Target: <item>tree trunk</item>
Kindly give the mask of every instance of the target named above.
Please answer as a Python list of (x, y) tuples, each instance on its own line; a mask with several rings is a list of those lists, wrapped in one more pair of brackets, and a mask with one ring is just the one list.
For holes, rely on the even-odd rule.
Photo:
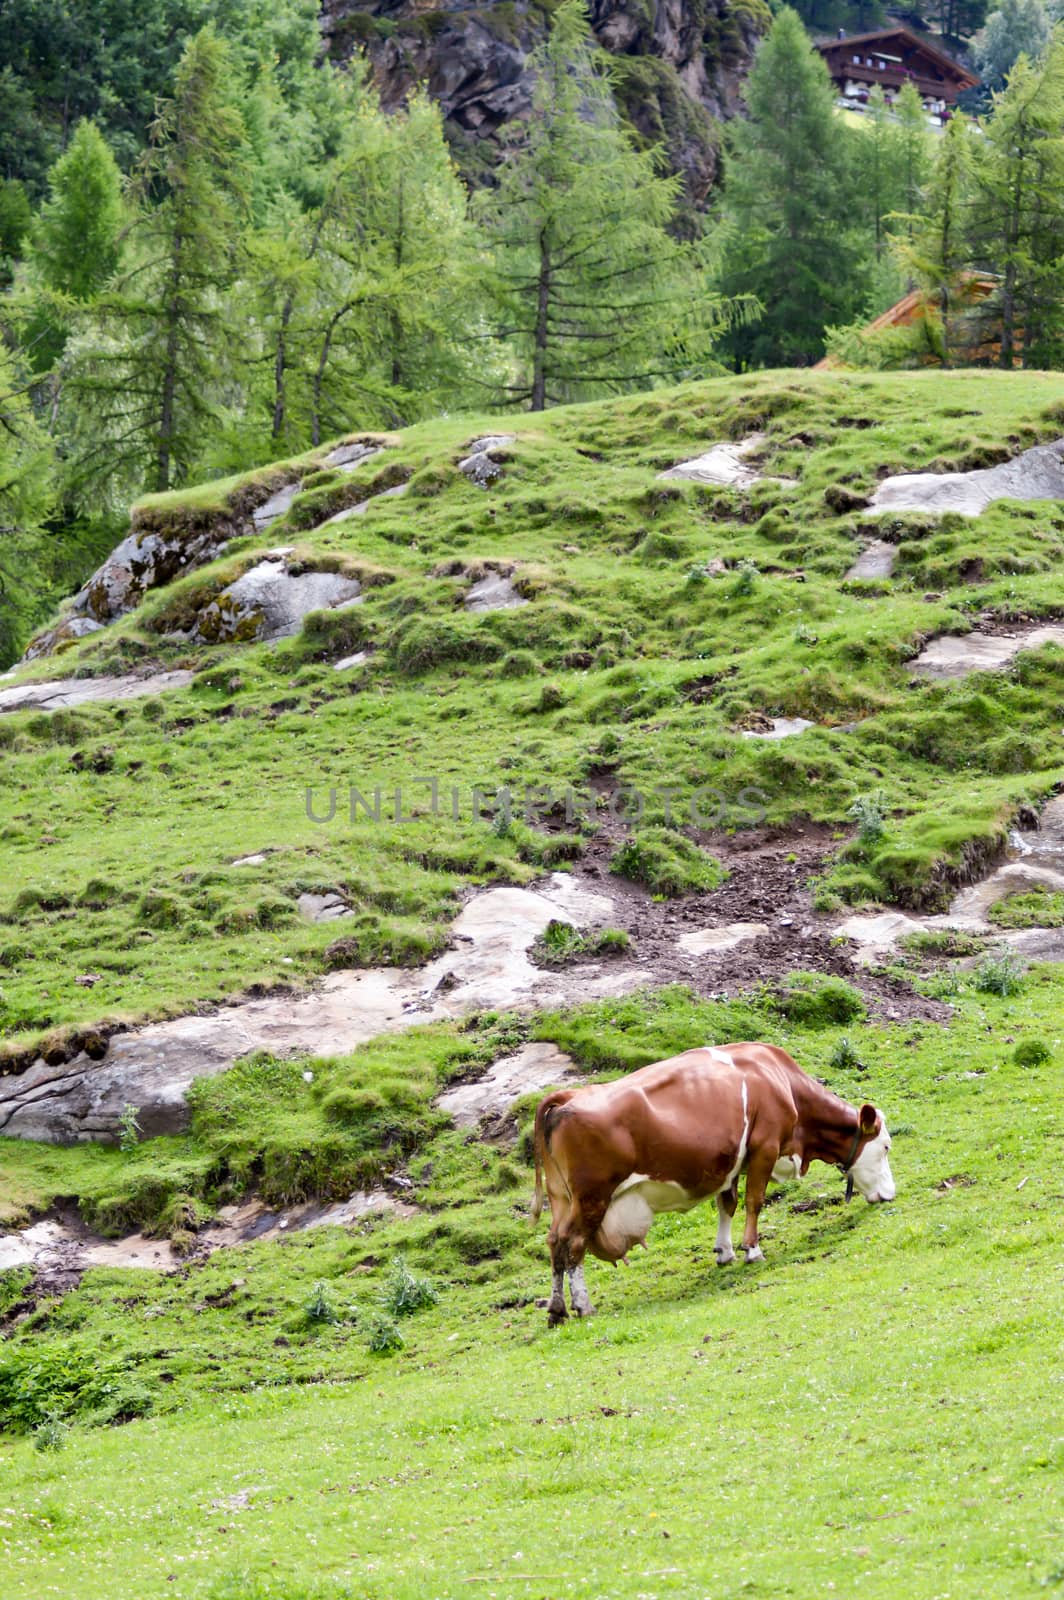
[(284, 303), (278, 331), (275, 359), (275, 396), (272, 426), (272, 436), (275, 440), (280, 437), (284, 428), (286, 416), (287, 332), (294, 304), (294, 296), (290, 294)]
[(546, 399), (545, 365), (548, 342), (548, 316), (550, 300), (551, 274), (551, 260), (545, 230), (539, 237), (539, 271), (537, 289), (537, 316), (534, 336), (533, 375), (531, 395), (531, 411), (541, 411), (545, 409)]

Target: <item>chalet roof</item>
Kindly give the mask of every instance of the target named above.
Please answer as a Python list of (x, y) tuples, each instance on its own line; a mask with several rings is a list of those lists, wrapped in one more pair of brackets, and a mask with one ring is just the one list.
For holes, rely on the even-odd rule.
[(976, 87), (981, 80), (949, 55), (907, 27), (898, 25), (888, 28), (817, 41), (817, 48), (822, 54), (859, 45), (886, 50), (890, 40), (903, 40), (941, 68), (962, 87)]

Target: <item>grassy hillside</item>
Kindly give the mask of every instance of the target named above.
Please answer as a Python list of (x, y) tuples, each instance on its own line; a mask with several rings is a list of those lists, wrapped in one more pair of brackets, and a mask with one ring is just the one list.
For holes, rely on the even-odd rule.
[[(928, 637), (1064, 615), (1062, 505), (998, 503), (977, 519), (872, 519), (860, 505), (884, 473), (987, 464), (1064, 432), (1064, 381), (1052, 374), (923, 374), (882, 378), (777, 372), (523, 418), (450, 419), (405, 432), (353, 474), (314, 472), (283, 521), (145, 600), (134, 613), (20, 677), (190, 668), (190, 687), (147, 699), (0, 715), (0, 1037), (8, 1071), (142, 1019), (201, 1011), (256, 986), (302, 990), (336, 967), (419, 962), (442, 947), (464, 891), (568, 865), (611, 892), (620, 868), (642, 887), (631, 955), (668, 979), (672, 911), (773, 921), (773, 894), (737, 847), (761, 828), (796, 875), (820, 975), (787, 987), (777, 955), (723, 984), (712, 962), (627, 997), (522, 1015), (484, 1012), (380, 1038), (332, 1061), (250, 1057), (194, 1090), (189, 1132), (133, 1145), (59, 1148), (0, 1138), (0, 1220), (13, 1225), (59, 1205), (110, 1235), (143, 1228), (189, 1255), (176, 1274), (99, 1268), (60, 1298), (21, 1267), (0, 1273), (0, 1461), (5, 1600), (47, 1594), (212, 1600), (339, 1600), (343, 1597), (795, 1595), (1027, 1596), (1064, 1582), (1059, 1492), (1059, 1097), (1064, 975), (1048, 965), (1002, 985), (962, 941), (926, 940), (877, 973), (853, 969), (828, 932), (846, 906), (938, 908), (1000, 851), (1011, 820), (1064, 782), (1061, 652), (1030, 651), (1005, 671), (946, 684), (911, 681), (908, 664)], [(839, 1175), (819, 1167), (763, 1214), (764, 1265), (715, 1269), (708, 1211), (660, 1219), (630, 1272), (589, 1271), (598, 1320), (546, 1332), (546, 1233), (528, 1230), (530, 1096), (489, 1140), (453, 1127), (433, 1099), (530, 1039), (554, 1040), (585, 1074), (615, 1074), (698, 1042), (771, 1039), (851, 1100), (875, 1099), (892, 1126), (898, 1198), (890, 1207), (843, 1206)], [(366, 585), (360, 606), (315, 614), (291, 640), (196, 647), (172, 635), (265, 550), (286, 544), (308, 568), (342, 566)], [(223, 1205), (254, 1193), (276, 1208), (397, 1179), (413, 1211), (197, 1256), (196, 1231)], [(657, 478), (663, 468), (758, 429), (765, 480), (741, 492)], [(472, 815), (472, 790), (581, 789), (584, 816)], [(147, 504), (138, 515), (159, 524), (230, 512), (257, 487), (245, 480)], [(471, 439), (503, 428), (517, 435), (486, 490), (457, 470)], [(844, 580), (866, 530), (900, 546), (894, 577), (869, 585)], [(471, 581), (502, 566), (527, 605), (478, 614), (462, 607)], [(297, 896), (339, 889), (356, 914), (337, 925), (303, 920)], [(706, 786), (723, 796), (724, 819), (692, 827), (685, 807)], [(648, 797), (644, 818), (625, 827), (606, 803), (622, 786)], [(350, 785), (382, 792), (382, 821), (346, 815)], [(780, 742), (743, 738), (780, 715), (817, 724)], [(410, 487), (344, 523), (323, 518), (400, 481)], [(851, 809), (856, 800), (885, 820), (861, 841)], [(438, 778), (443, 815), (431, 816), (425, 777)], [(786, 960), (804, 966), (799, 926)]]
[[(461, 885), (499, 878), (521, 881), (581, 848), (573, 830), (493, 829), (471, 819), (472, 788), (634, 786), (647, 796), (646, 826), (664, 819), (657, 785), (672, 786), (678, 813), (703, 785), (724, 796), (726, 824), (750, 822), (744, 791), (759, 790), (770, 822), (810, 818), (849, 832), (852, 800), (882, 790), (891, 825), (874, 848), (842, 848), (818, 895), (822, 905), (884, 900), (941, 909), (952, 882), (999, 847), (1016, 808), (1047, 794), (1064, 773), (1059, 679), (1051, 652), (1031, 653), (1011, 673), (960, 685), (910, 684), (905, 664), (928, 636), (968, 630), (987, 611), (1000, 622), (1064, 610), (1061, 507), (1000, 502), (979, 519), (899, 517), (886, 533), (901, 544), (895, 579), (883, 585), (842, 584), (865, 523), (882, 535), (884, 520), (834, 508), (870, 491), (883, 472), (986, 464), (1062, 431), (1064, 385), (1056, 374), (932, 373), (884, 378), (770, 373), (518, 420), (504, 475), (486, 492), (456, 471), (465, 443), (500, 422), (456, 420), (414, 428), (353, 476), (324, 472), (266, 535), (149, 597), (136, 613), (59, 657), (57, 671), (99, 674), (153, 664), (194, 668), (190, 690), (137, 702), (0, 718), (6, 821), (0, 833), (0, 1030), (17, 1051), (46, 1031), (184, 1011), (259, 983), (306, 981), (321, 969), (335, 930), (299, 926), (292, 902), (301, 891), (342, 886), (358, 909), (358, 960), (418, 961), (441, 944)], [(363, 606), (314, 618), (295, 639), (272, 645), (196, 648), (164, 639), (263, 548), (294, 543), (310, 564), (346, 564), (368, 583)], [(655, 474), (716, 440), (766, 430), (765, 472), (799, 479), (794, 489), (766, 481), (745, 492), (658, 481)], [(525, 608), (470, 616), (460, 606), (470, 575), (510, 562)], [(414, 821), (392, 827), (345, 815), (348, 785), (390, 797), (398, 785)], [(779, 744), (741, 738), (767, 714), (813, 719), (818, 730)], [(408, 475), (410, 490), (345, 523), (319, 526), (326, 515)], [(306, 817), (306, 789), (323, 816), (330, 786), (341, 791), (336, 821), (321, 826)], [(366, 667), (338, 676), (331, 663), (361, 648), (373, 652)], [(188, 513), (179, 495), (148, 509), (163, 523)], [(430, 817), (425, 775), (439, 778), (443, 817)], [(185, 500), (224, 512), (224, 487)], [(233, 874), (231, 860), (266, 849), (265, 863)], [(74, 983), (90, 967), (102, 977), (91, 990)], [(450, 821), (450, 788), (458, 787), (460, 820)]]

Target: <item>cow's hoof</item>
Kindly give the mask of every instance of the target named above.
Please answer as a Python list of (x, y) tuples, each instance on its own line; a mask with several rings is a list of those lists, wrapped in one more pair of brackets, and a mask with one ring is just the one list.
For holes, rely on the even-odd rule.
[(725, 1251), (718, 1249), (714, 1252), (717, 1266), (722, 1266), (732, 1263), (735, 1259), (735, 1254), (734, 1250)]
[(759, 1246), (756, 1246), (745, 1251), (745, 1260), (747, 1264), (765, 1260), (763, 1252)]
[(576, 1316), (582, 1319), (593, 1317), (595, 1314), (594, 1308), (589, 1302), (583, 1305), (574, 1305), (573, 1309)]
[(548, 1327), (552, 1328), (559, 1325), (568, 1319), (568, 1314), (564, 1305), (551, 1304), (548, 1308)]

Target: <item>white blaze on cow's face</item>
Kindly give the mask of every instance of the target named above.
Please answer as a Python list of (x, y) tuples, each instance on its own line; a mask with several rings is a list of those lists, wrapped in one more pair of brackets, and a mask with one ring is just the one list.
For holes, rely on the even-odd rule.
[(861, 1109), (861, 1132), (874, 1120), (876, 1132), (864, 1145), (850, 1171), (855, 1187), (864, 1199), (870, 1203), (891, 1201), (895, 1198), (896, 1187), (890, 1166), (888, 1155), (892, 1142), (885, 1121), (880, 1113), (870, 1106)]

